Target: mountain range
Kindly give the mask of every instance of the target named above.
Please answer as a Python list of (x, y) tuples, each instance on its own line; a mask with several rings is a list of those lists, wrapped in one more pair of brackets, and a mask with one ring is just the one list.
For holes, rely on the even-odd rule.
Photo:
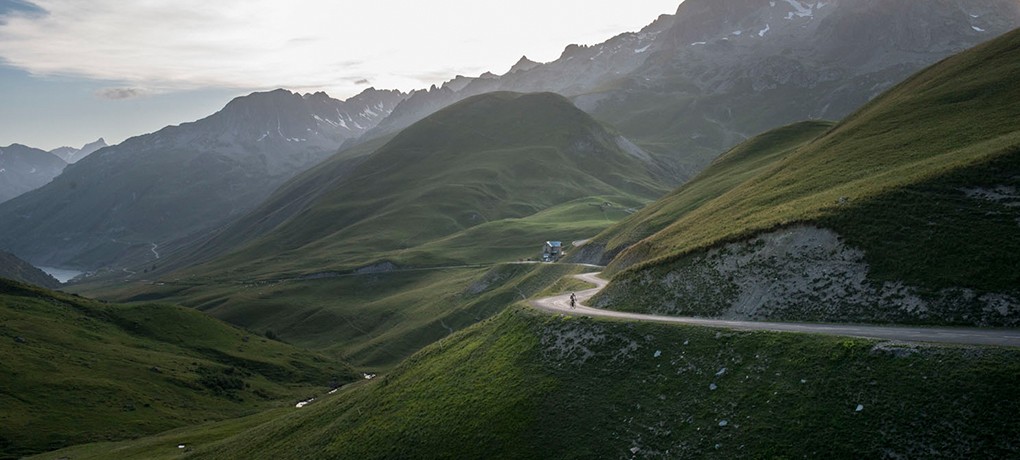
[(200, 232), (210, 230), (254, 208), (283, 182), (333, 154), (345, 141), (365, 131), (387, 115), (404, 95), (398, 92), (369, 90), (347, 101), (334, 100), (323, 93), (301, 95), (282, 90), (236, 98), (217, 113), (199, 121), (168, 127), (155, 133), (134, 137), (112, 147), (103, 148), (70, 166), (52, 183), (0, 206), (0, 247), (9, 248), (21, 257), (39, 265), (87, 269), (158, 261), (161, 248)]
[(676, 185), (702, 170), (719, 152), (768, 129), (807, 119), (840, 119), (919, 69), (1019, 26), (1020, 5), (1011, 0), (943, 0), (927, 2), (832, 0), (724, 0), (682, 2), (675, 15), (665, 15), (637, 33), (626, 33), (594, 46), (569, 45), (556, 61), (538, 65), (524, 60), (502, 77), (489, 74), (476, 78), (459, 77), (440, 87), (414, 93), (371, 133), (395, 132), (434, 111), (472, 95), (499, 90), (527, 92), (552, 91), (571, 98), (579, 108), (612, 125), (674, 170)]
[(14, 144), (4, 148), (0, 148), (0, 203), (7, 201), (28, 192), (44, 186), (61, 173), (68, 164), (76, 162), (101, 148), (108, 146), (102, 138), (95, 142), (87, 144), (80, 149), (69, 147), (61, 147), (48, 152), (18, 144)]
[(675, 186), (696, 175), (721, 151), (767, 129), (808, 118), (840, 118), (920, 68), (1019, 25), (1020, 6), (1009, 0), (944, 0), (906, 5), (894, 0), (853, 1), (731, 0), (683, 2), (674, 15), (665, 15), (637, 33), (625, 33), (596, 46), (568, 46), (559, 59), (543, 65), (523, 57), (505, 76), (457, 77), (440, 87), (408, 94), (371, 90), (344, 102), (319, 94), (301, 96), (282, 91), (239, 98), (211, 117), (135, 138), (97, 153), (95, 160), (78, 164), (50, 186), (0, 207), (0, 219), (11, 223), (0, 228), (0, 245), (33, 263), (91, 270), (155, 263), (162, 254), (196, 242), (210, 230), (245, 215), (285, 181), (336, 152), (339, 146), (384, 140), (430, 114), (469, 97), (493, 91), (556, 91), (602, 122), (606, 122), (656, 162), (664, 185)]
[(32, 190), (39, 188), (47, 184), (60, 174), (68, 164), (55, 155), (41, 150), (18, 144), (13, 144), (6, 147), (0, 148), (0, 204)]

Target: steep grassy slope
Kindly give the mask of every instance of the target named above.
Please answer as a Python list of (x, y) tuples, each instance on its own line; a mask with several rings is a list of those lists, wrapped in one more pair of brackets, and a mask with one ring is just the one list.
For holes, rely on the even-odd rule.
[(584, 260), (596, 263), (607, 263), (623, 250), (672, 224), (678, 216), (684, 215), (719, 197), (783, 160), (797, 148), (831, 129), (832, 123), (820, 121), (808, 121), (770, 131), (741, 144), (718, 158), (701, 174), (672, 193), (645, 207), (626, 219), (604, 231), (589, 242), (582, 254), (575, 254), (574, 260)]
[[(1003, 458), (1016, 456), (1020, 424), (1017, 398), (1020, 355), (1016, 350), (911, 346), (852, 339), (771, 333), (728, 332), (702, 328), (608, 322), (552, 317), (517, 308), (423, 350), (385, 378), (323, 399), (304, 409), (252, 427), (207, 426), (134, 442), (81, 447), (40, 457), (102, 458), (115, 452), (122, 458), (218, 458), (791, 458), (962, 457)], [(187, 443), (190, 452), (175, 452), (175, 442)]]
[(294, 401), (355, 379), (350, 368), (319, 355), (239, 330), (191, 309), (160, 305), (120, 306), (52, 292), (0, 278), (0, 372), (4, 377), (0, 392), (0, 458), (8, 458), (85, 442), (132, 438), (198, 422), (235, 417), (282, 404), (290, 407)]
[[(658, 285), (668, 291), (673, 289), (666, 279), (684, 279), (684, 275), (674, 271), (709, 256), (709, 250), (754, 252), (753, 241), (740, 247), (723, 246), (735, 242), (748, 242), (752, 237), (805, 224), (834, 230), (846, 247), (863, 251), (869, 282), (880, 283), (878, 291), (894, 290), (892, 283), (907, 283), (906, 291), (889, 295), (934, 302), (974, 304), (975, 311), (938, 312), (910, 311), (898, 316), (861, 316), (855, 320), (903, 320), (934, 323), (1013, 324), (1020, 318), (1017, 268), (1020, 264), (1020, 201), (1020, 131), (1015, 123), (1020, 111), (1020, 37), (1019, 30), (937, 64), (891, 90), (816, 139), (804, 142), (778, 161), (711, 200), (695, 205), (697, 194), (684, 188), (667, 199), (677, 204), (659, 204), (659, 208), (674, 207), (673, 223), (617, 255), (609, 269), (618, 275), (599, 303), (641, 310), (665, 309), (682, 313), (683, 307), (662, 306), (660, 289), (649, 291), (640, 286)], [(741, 280), (729, 279), (707, 290), (741, 289)], [(631, 222), (625, 226), (655, 228), (657, 222), (642, 216), (649, 223)], [(675, 303), (692, 304), (698, 299), (684, 295)], [(890, 296), (878, 295), (873, 302), (888, 303)], [(902, 301), (901, 309), (910, 310), (909, 301)], [(712, 307), (717, 315), (727, 308)], [(702, 181), (721, 180), (707, 175)], [(624, 234), (619, 229), (607, 234)]]
[[(397, 252), (418, 247), (486, 223), (529, 217), (544, 210), (587, 197), (603, 197), (612, 202), (635, 203), (660, 195), (651, 165), (637, 153), (628, 153), (621, 138), (615, 137), (564, 98), (551, 94), (492, 93), (468, 99), (409, 127), (371, 155), (346, 178), (336, 181), (318, 179), (330, 169), (323, 169), (302, 179), (323, 184), (312, 203), (259, 239), (191, 273), (225, 274), (233, 278), (347, 269), (401, 256)], [(555, 236), (536, 231), (531, 246)], [(408, 264), (429, 265), (428, 261), (409, 260)], [(452, 259), (439, 252), (440, 264)], [(260, 211), (269, 214), (275, 210), (264, 208)]]

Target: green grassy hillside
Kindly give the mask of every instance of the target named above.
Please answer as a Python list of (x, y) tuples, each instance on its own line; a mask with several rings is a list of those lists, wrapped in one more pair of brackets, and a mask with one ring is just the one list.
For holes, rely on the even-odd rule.
[[(247, 420), (234, 425), (209, 425), (130, 442), (85, 446), (45, 455), (39, 458), (194, 458), (648, 458), (872, 458), (885, 456), (939, 458), (1005, 458), (1019, 455), (1014, 441), (1020, 433), (1017, 372), (1020, 355), (1015, 349), (930, 347), (806, 335), (740, 332), (649, 324), (636, 324), (547, 316), (525, 309), (514, 309), (424, 349), (387, 376), (325, 398), (304, 409), (268, 420)], [(175, 443), (186, 443), (188, 452), (177, 451)]]
[[(551, 94), (492, 93), (465, 100), (409, 127), (373, 153), (344, 178), (330, 181), (332, 169), (326, 166), (300, 178), (319, 184), (312, 201), (272, 230), (231, 253), (189, 273), (224, 275), (232, 278), (287, 274), (305, 274), (325, 270), (347, 270), (387, 259), (417, 266), (473, 262), (494, 252), (486, 244), (472, 245), (476, 253), (451, 255), (447, 246), (432, 243), (482, 225), (512, 219), (526, 219), (542, 211), (593, 196), (628, 207), (661, 195), (652, 163), (626, 152), (614, 136), (563, 97)], [(530, 247), (538, 248), (556, 229), (536, 227), (531, 232)], [(523, 254), (519, 249), (502, 254), (503, 260)], [(264, 207), (258, 212), (269, 217), (278, 210)], [(585, 226), (584, 231), (598, 230), (609, 224), (603, 220), (598, 227)], [(293, 183), (283, 191), (303, 188)], [(414, 258), (405, 254), (404, 250), (416, 250)], [(576, 225), (571, 220), (559, 224)]]
[(0, 458), (10, 458), (79, 443), (133, 438), (181, 426), (243, 415), (281, 405), (292, 407), (295, 401), (328, 391), (330, 387), (355, 380), (350, 367), (318, 355), (232, 327), (192, 309), (162, 305), (114, 305), (44, 290), (0, 278), (0, 372), (4, 376), (0, 391)]
[[(391, 368), (423, 347), (501, 311), (513, 303), (541, 292), (567, 275), (590, 269), (566, 264), (501, 264), (493, 265), (414, 271), (398, 271), (244, 283), (168, 283), (161, 286), (148, 286), (131, 300), (158, 298), (183, 304), (254, 331), (269, 331), (290, 343), (317, 350), (369, 370), (379, 371)], [(120, 294), (128, 297), (133, 291), (128, 290)]]
[[(1016, 123), (1020, 110), (1020, 30), (946, 60), (922, 72), (888, 92), (815, 139), (794, 139), (781, 158), (755, 172), (751, 163), (743, 168), (754, 173), (713, 197), (686, 187), (653, 208), (671, 210), (664, 215), (644, 214), (607, 232), (607, 241), (626, 241), (628, 228), (656, 229), (672, 219), (663, 229), (621, 252), (609, 266), (616, 279), (600, 302), (648, 311), (658, 301), (641, 289), (673, 268), (687, 266), (713, 248), (722, 250), (727, 243), (745, 241), (757, 235), (805, 224), (834, 230), (848, 246), (863, 250), (870, 282), (907, 283), (917, 296), (974, 298), (1005, 295), (1005, 304), (1002, 320), (989, 319), (979, 311), (933, 314), (913, 320), (925, 322), (1012, 324), (1017, 309), (1010, 299), (1019, 298), (1020, 234), (1020, 195), (1020, 130)], [(697, 182), (727, 181), (710, 171)], [(737, 149), (760, 149), (754, 142)]]
[(589, 248), (583, 256), (593, 262), (608, 263), (624, 249), (654, 234), (675, 222), (677, 216), (682, 216), (719, 197), (766, 170), (777, 162), (783, 160), (796, 149), (832, 128), (832, 123), (820, 121), (808, 121), (770, 131), (741, 144), (718, 158), (701, 174), (675, 191), (640, 210), (628, 218), (602, 232), (588, 244)]

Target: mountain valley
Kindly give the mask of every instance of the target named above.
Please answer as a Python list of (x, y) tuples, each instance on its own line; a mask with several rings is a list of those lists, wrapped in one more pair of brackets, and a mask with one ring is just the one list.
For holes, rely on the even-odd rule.
[[(107, 146), (105, 141), (47, 152), (16, 145), (0, 149), (0, 167), (35, 168), (20, 158), (45, 159), (60, 169), (40, 184), (0, 200), (0, 357), (0, 458), (54, 459), (565, 458), (1012, 458), (1020, 455), (1020, 192), (1020, 4), (1015, 0), (684, 0), (675, 13), (596, 45), (569, 45), (555, 61), (540, 63), (523, 57), (503, 75), (459, 76), (423, 91), (369, 90), (347, 100), (280, 89), (236, 98), (213, 115)], [(63, 285), (31, 265), (87, 271)]]

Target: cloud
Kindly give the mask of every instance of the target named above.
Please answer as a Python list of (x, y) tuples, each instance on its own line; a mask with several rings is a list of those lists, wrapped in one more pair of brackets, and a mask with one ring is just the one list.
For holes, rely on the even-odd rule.
[(0, 0), (0, 15), (18, 14), (35, 15), (46, 15), (46, 10), (32, 2), (21, 0)]
[(30, 17), (41, 17), (47, 14), (46, 10), (31, 2), (22, 0), (0, 0), (0, 25), (6, 24), (7, 21), (5, 17), (9, 16), (20, 15)]
[(506, 71), (523, 53), (541, 61), (555, 59), (566, 43), (595, 43), (609, 38), (602, 30), (633, 31), (653, 21), (661, 13), (675, 11), (678, 0), (643, 0), (635, 4), (613, 0), (520, 0), (511, 6), (503, 2), (390, 0), (383, 2), (339, 2), (324, 0), (215, 0), (149, 0), (141, 3), (116, 0), (0, 0), (0, 37), (0, 60), (37, 75), (71, 76), (111, 82), (114, 87), (142, 88), (155, 92), (212, 87), (246, 89), (323, 89), (338, 97), (358, 93), (364, 79), (381, 88), (417, 89), (424, 83), (439, 83), (458, 74), (478, 74), (475, 69)]
[(95, 96), (106, 99), (117, 100), (129, 99), (142, 96), (148, 92), (139, 88), (106, 88), (96, 91)]
[(354, 80), (354, 84), (359, 85), (368, 85), (370, 84), (370, 80), (363, 78), (359, 79)]

